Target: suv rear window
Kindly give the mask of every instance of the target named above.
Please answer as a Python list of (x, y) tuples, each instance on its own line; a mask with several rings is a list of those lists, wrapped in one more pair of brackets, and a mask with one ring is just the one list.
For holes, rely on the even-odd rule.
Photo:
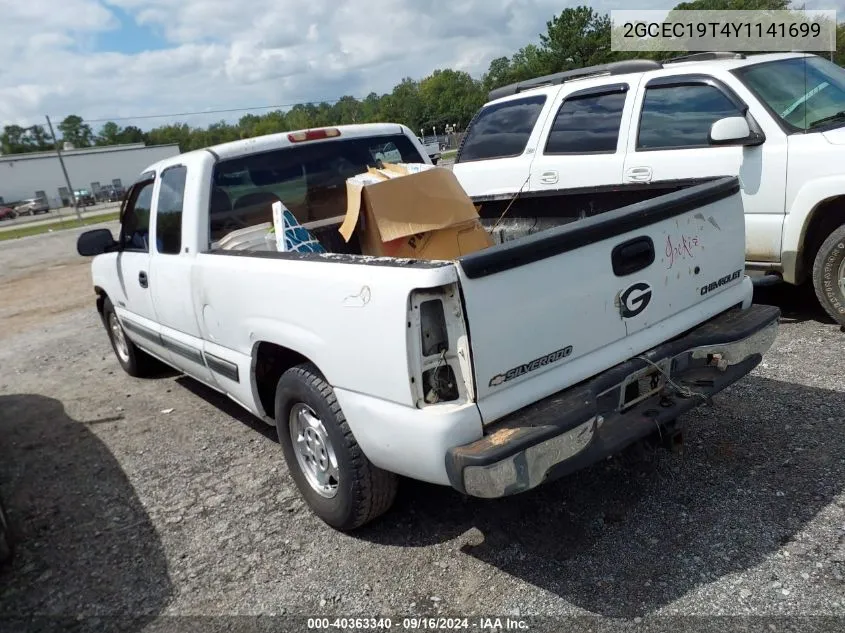
[(513, 100), (484, 107), (476, 116), (469, 129), (456, 161), (461, 162), (518, 156), (524, 151), (546, 99), (543, 94), (526, 98)]
[(418, 163), (424, 161), (409, 138), (402, 134), (305, 143), (281, 148), (277, 150), (221, 161), (214, 168), (210, 208), (210, 239), (217, 242), (231, 231), (272, 222), (272, 203), (280, 200), (302, 224), (345, 215), (346, 209), (346, 180), (382, 162), (397, 162)]
[(545, 149), (545, 154), (598, 153), (612, 153), (616, 152), (623, 109), (627, 96), (625, 91), (574, 97), (564, 101), (555, 118)]

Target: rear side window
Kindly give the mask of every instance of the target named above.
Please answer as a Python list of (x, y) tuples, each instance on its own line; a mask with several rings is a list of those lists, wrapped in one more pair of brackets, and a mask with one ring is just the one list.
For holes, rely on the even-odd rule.
[(555, 118), (545, 149), (545, 154), (598, 153), (614, 153), (617, 148), (621, 120), (627, 92), (614, 92), (595, 95), (587, 95), (566, 100), (561, 106)]
[(158, 252), (165, 254), (177, 254), (181, 251), (182, 218), (184, 194), (187, 172), (187, 168), (183, 166), (178, 166), (167, 169), (162, 173), (161, 177), (157, 209), (156, 231)]
[(461, 162), (517, 156), (524, 151), (546, 99), (543, 94), (523, 99), (513, 100), (485, 107), (478, 114), (470, 127), (456, 162)]
[(302, 143), (267, 152), (221, 161), (214, 168), (210, 208), (210, 235), (212, 242), (218, 241), (232, 231), (272, 222), (272, 204), (280, 200), (302, 224), (343, 216), (346, 211), (346, 180), (382, 163), (419, 163), (424, 161), (411, 140), (403, 134)]
[(637, 143), (638, 150), (698, 147), (708, 146), (709, 131), (713, 123), (721, 118), (742, 115), (736, 106), (718, 89), (712, 86), (703, 84), (648, 88), (646, 92), (643, 104)]

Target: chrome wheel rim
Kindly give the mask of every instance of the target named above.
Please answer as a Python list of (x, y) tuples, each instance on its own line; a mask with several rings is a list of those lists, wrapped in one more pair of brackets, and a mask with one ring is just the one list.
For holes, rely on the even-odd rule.
[(293, 446), (299, 468), (314, 491), (324, 498), (332, 498), (337, 494), (339, 481), (339, 469), (336, 455), (324, 425), (312, 408), (303, 403), (296, 403), (291, 410), (289, 418), (289, 428)]
[(115, 313), (113, 311), (109, 316), (109, 324), (112, 336), (112, 340), (114, 345), (115, 350), (120, 359), (125, 362), (129, 362), (129, 351), (128, 344), (125, 337), (123, 329), (118, 320)]

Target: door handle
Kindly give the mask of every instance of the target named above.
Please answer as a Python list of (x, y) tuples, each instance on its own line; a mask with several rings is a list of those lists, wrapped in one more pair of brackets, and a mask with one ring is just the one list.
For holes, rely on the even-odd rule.
[(625, 173), (625, 177), (627, 181), (636, 182), (650, 182), (652, 178), (652, 168), (647, 166), (631, 167)]
[(140, 270), (138, 279), (139, 283), (142, 288), (147, 288), (148, 286), (148, 277), (146, 272), (145, 271), (141, 271)]
[(619, 244), (613, 249), (611, 257), (614, 274), (619, 277), (626, 276), (644, 269), (651, 265), (655, 260), (655, 251), (653, 242), (651, 238), (647, 236), (642, 236)]
[(543, 184), (557, 184), (559, 176), (557, 171), (546, 171), (541, 174), (540, 179)]

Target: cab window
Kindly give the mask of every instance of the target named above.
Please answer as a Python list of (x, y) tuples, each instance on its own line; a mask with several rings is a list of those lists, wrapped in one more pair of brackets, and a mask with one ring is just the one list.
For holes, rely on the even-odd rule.
[(151, 206), (153, 197), (154, 179), (138, 184), (133, 190), (131, 196), (128, 200), (123, 212), (121, 220), (121, 242), (122, 250), (127, 251), (149, 252), (149, 233)]

